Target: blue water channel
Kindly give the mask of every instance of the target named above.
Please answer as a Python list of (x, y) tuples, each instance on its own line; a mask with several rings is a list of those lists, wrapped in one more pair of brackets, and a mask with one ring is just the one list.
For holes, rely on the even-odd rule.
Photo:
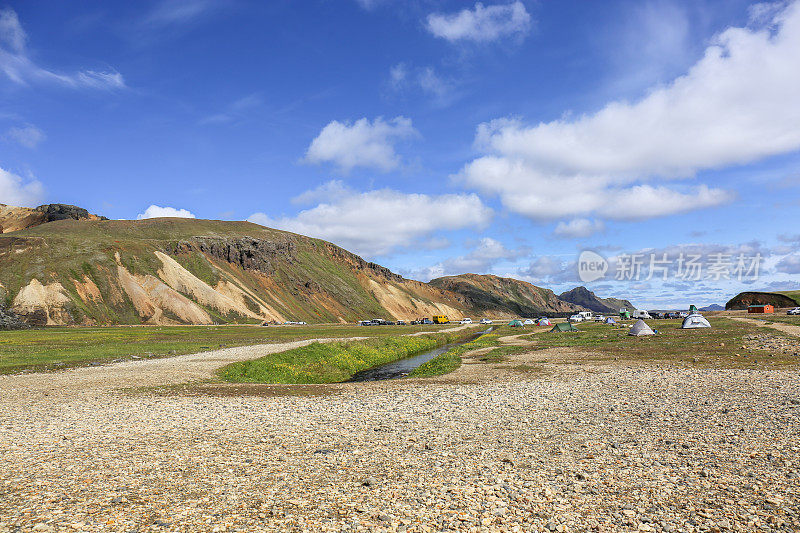
[(348, 382), (360, 382), (393, 379), (401, 378), (406, 376), (419, 366), (452, 349), (472, 341), (484, 334), (490, 332), (492, 327), (484, 331), (476, 334), (469, 337), (465, 340), (454, 343), (447, 344), (419, 354), (356, 373)]

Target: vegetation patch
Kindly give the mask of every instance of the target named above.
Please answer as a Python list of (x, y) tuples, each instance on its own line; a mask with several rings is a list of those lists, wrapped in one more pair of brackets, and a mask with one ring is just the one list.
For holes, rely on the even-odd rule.
[(160, 357), (185, 354), (226, 347), (285, 342), (316, 338), (375, 337), (390, 336), (421, 331), (437, 331), (442, 328), (435, 326), (395, 326), (363, 327), (351, 325), (297, 326), (267, 326), (125, 326), (103, 327), (58, 327), (0, 332), (0, 374), (34, 371), (58, 370), (95, 363), (104, 363), (128, 359)]
[(485, 334), (472, 341), (455, 347), (423, 364), (412, 371), (408, 377), (428, 377), (441, 375), (449, 373), (459, 368), (462, 362), (461, 356), (465, 353), (472, 350), (494, 346), (496, 345), (499, 335), (495, 334)]
[(463, 330), (458, 332), (427, 335), (389, 337), (359, 341), (321, 343), (315, 342), (306, 346), (252, 360), (233, 363), (220, 370), (220, 375), (225, 381), (241, 383), (287, 383), (294, 384), (333, 383), (346, 381), (358, 372), (405, 358), (458, 340), (471, 333)]

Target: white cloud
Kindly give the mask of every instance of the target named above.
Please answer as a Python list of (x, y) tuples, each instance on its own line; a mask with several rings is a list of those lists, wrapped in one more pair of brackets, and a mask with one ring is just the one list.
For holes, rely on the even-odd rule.
[(418, 135), (410, 119), (399, 116), (387, 122), (381, 116), (371, 122), (366, 118), (359, 119), (355, 123), (332, 121), (322, 129), (320, 133), (311, 143), (306, 153), (305, 160), (311, 163), (331, 162), (339, 166), (345, 173), (356, 167), (373, 168), (386, 172), (394, 169), (399, 165), (400, 157), (396, 154), (394, 146), (396, 141)]
[(45, 134), (39, 129), (32, 125), (29, 124), (24, 126), (10, 128), (6, 133), (6, 138), (11, 140), (27, 148), (34, 148), (46, 138)]
[(251, 113), (253, 109), (260, 107), (264, 103), (262, 97), (258, 94), (250, 94), (234, 101), (227, 105), (223, 111), (202, 118), (199, 122), (202, 125), (228, 123), (245, 118)]
[(194, 214), (187, 210), (170, 207), (163, 207), (155, 205), (150, 205), (144, 212), (137, 215), (138, 220), (153, 218), (166, 217), (191, 218), (196, 218)]
[(642, 185), (643, 180), (658, 178), (674, 179), (690, 177), (700, 170), (748, 163), (773, 155), (800, 150), (800, 100), (797, 96), (800, 80), (800, 2), (794, 2), (778, 14), (770, 28), (730, 28), (717, 35), (702, 57), (685, 75), (664, 86), (656, 87), (645, 97), (635, 103), (611, 102), (597, 113), (528, 126), (514, 119), (500, 119), (479, 126), (475, 145), (487, 154), (466, 165), (460, 176), (467, 184), (498, 194), (508, 208), (539, 220), (595, 214), (621, 219), (646, 218), (726, 203), (733, 198), (729, 192), (704, 186), (692, 189)]
[(585, 238), (591, 236), (604, 230), (606, 225), (601, 221), (594, 221), (582, 218), (578, 218), (567, 222), (559, 222), (554, 231), (554, 236), (561, 238)]
[(794, 254), (790, 255), (786, 255), (777, 263), (776, 268), (777, 271), (790, 274), (800, 274), (800, 254)]
[(491, 220), (492, 212), (475, 194), (451, 194), (436, 196), (421, 194), (407, 194), (388, 189), (360, 192), (328, 186), (334, 193), (329, 199), (323, 200), (324, 189), (305, 196), (322, 202), (291, 217), (273, 218), (263, 213), (255, 213), (247, 219), (252, 222), (309, 236), (325, 239), (352, 251), (370, 257), (389, 254), (399, 248), (422, 244), (424, 239), (441, 230), (452, 230), (470, 227), (483, 227)]
[(355, 0), (359, 5), (366, 10), (371, 10), (380, 5), (384, 3), (387, 0)]
[(487, 42), (496, 40), (509, 35), (524, 35), (529, 30), (531, 23), (531, 18), (522, 2), (518, 0), (508, 4), (491, 5), (486, 7), (480, 2), (476, 3), (473, 9), (463, 9), (457, 13), (449, 14), (433, 13), (427, 16), (426, 26), (429, 32), (435, 36), (451, 42), (462, 41)]
[(39, 82), (44, 83), (53, 83), (73, 88), (112, 89), (125, 88), (125, 83), (121, 74), (113, 70), (105, 71), (85, 70), (70, 74), (59, 74), (41, 67), (32, 61), (28, 55), (26, 43), (27, 36), (19, 21), (16, 12), (10, 8), (0, 9), (0, 70), (13, 82), (22, 85)]
[(481, 274), (486, 273), (494, 266), (503, 261), (512, 261), (529, 254), (528, 248), (509, 249), (501, 242), (489, 237), (481, 239), (475, 247), (466, 254), (450, 258), (435, 265), (419, 270), (414, 270), (409, 273), (412, 278), (424, 281), (443, 276), (467, 273), (476, 273)]
[(388, 84), (391, 89), (398, 93), (406, 92), (410, 89), (419, 91), (432, 97), (437, 104), (446, 105), (452, 102), (455, 96), (456, 82), (441, 75), (432, 66), (420, 67), (412, 67), (402, 62), (390, 67)]
[(147, 23), (153, 25), (159, 25), (180, 24), (192, 21), (211, 10), (217, 7), (222, 3), (218, 0), (162, 0), (155, 5), (146, 18)]
[(37, 180), (32, 178), (25, 180), (20, 176), (0, 168), (0, 203), (16, 206), (31, 207), (36, 206), (41, 204), (44, 196), (44, 186)]

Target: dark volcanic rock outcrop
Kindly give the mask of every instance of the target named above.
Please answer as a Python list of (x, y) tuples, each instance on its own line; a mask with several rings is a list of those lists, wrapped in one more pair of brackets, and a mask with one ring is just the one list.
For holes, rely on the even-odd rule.
[(246, 270), (253, 270), (269, 275), (274, 274), (276, 262), (291, 263), (296, 251), (296, 245), (292, 240), (276, 241), (249, 237), (229, 238), (221, 237), (199, 237), (191, 241), (180, 241), (173, 252), (175, 253), (193, 251), (201, 252), (218, 259), (240, 267)]
[(582, 286), (569, 290), (559, 295), (560, 299), (586, 308), (592, 311), (602, 313), (617, 313), (620, 308), (636, 309), (630, 301), (613, 298), (607, 298), (605, 299), (597, 297), (593, 292)]
[(799, 303), (787, 296), (776, 293), (760, 292), (744, 292), (739, 294), (727, 302), (725, 306), (725, 310), (738, 310), (745, 309), (751, 305), (755, 305), (770, 304), (777, 308), (794, 307)]

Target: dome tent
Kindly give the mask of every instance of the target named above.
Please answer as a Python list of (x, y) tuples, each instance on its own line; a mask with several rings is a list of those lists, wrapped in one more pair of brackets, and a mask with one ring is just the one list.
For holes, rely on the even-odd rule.
[(551, 321), (547, 318), (540, 318), (537, 323), (538, 326), (550, 326), (552, 325)]
[(637, 336), (647, 336), (655, 334), (653, 330), (640, 318), (629, 330), (628, 335)]
[(580, 331), (569, 322), (564, 322), (562, 323), (557, 323), (550, 332), (575, 332)]
[(604, 322), (606, 324), (617, 324), (616, 320), (612, 317), (607, 317)]
[(695, 313), (687, 316), (683, 321), (681, 328), (683, 329), (710, 328), (711, 326), (707, 319), (699, 313)]
[(523, 327), (523, 324), (521, 320), (513, 320), (507, 324), (508, 326), (515, 327)]

